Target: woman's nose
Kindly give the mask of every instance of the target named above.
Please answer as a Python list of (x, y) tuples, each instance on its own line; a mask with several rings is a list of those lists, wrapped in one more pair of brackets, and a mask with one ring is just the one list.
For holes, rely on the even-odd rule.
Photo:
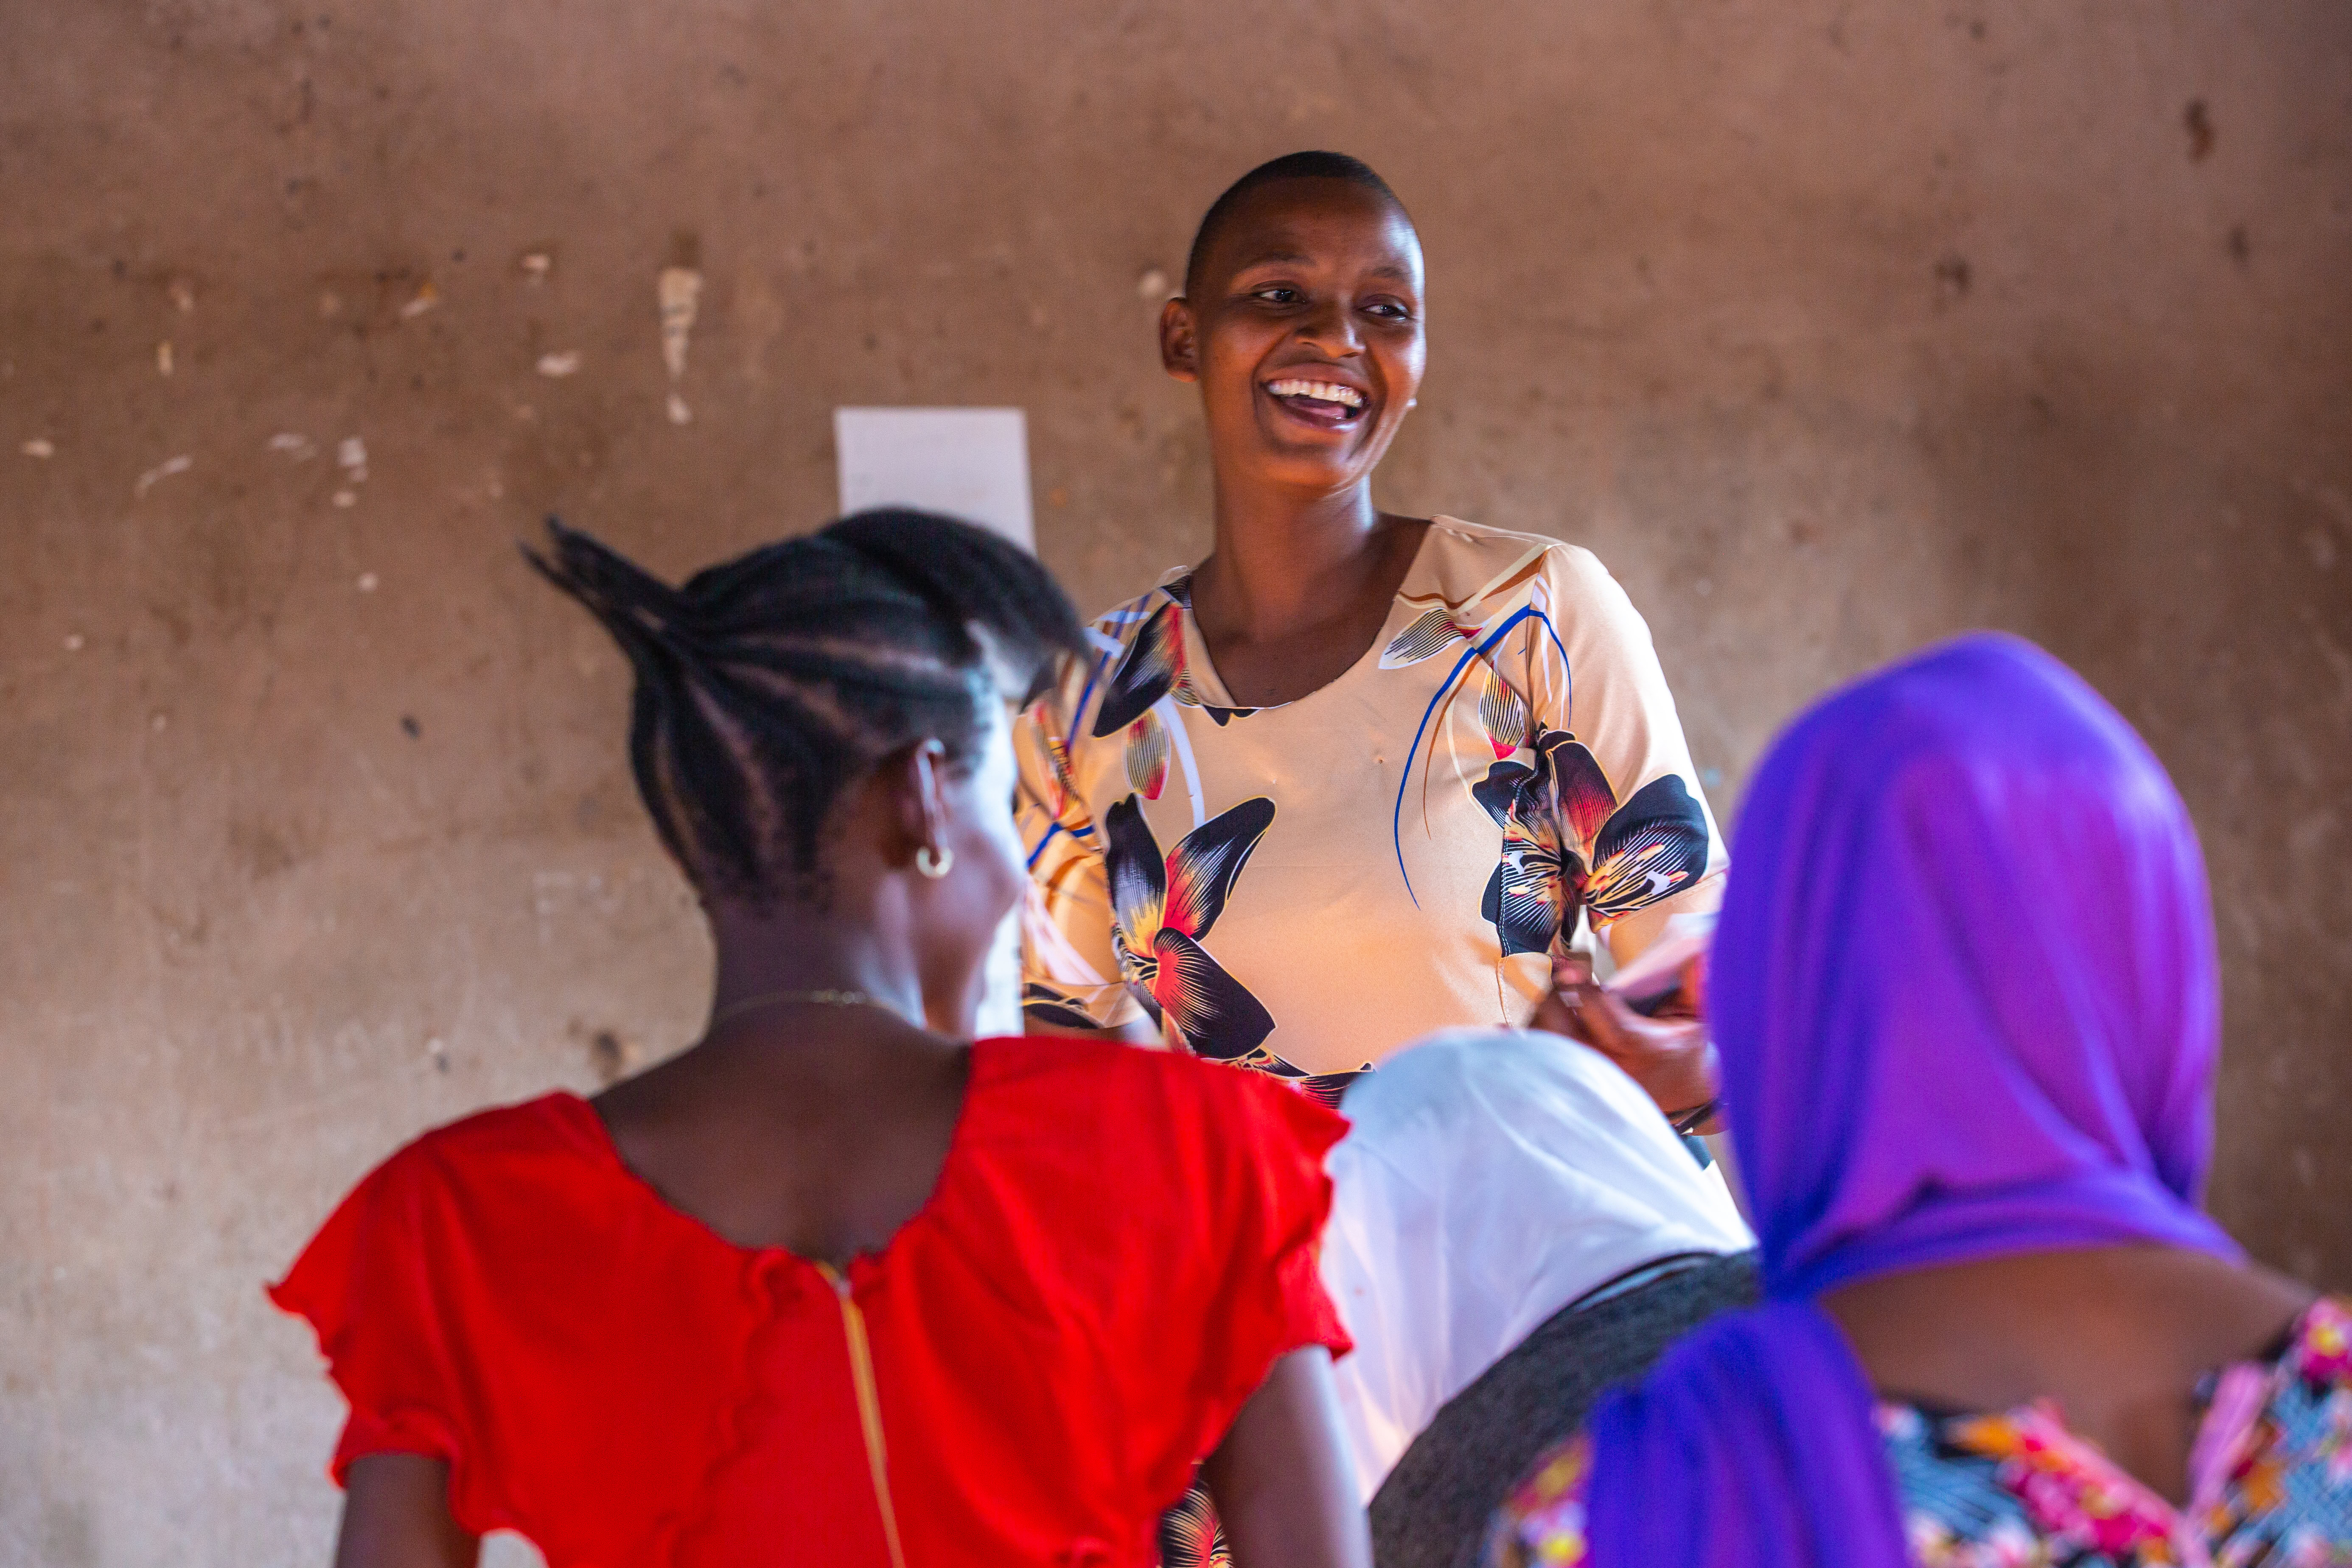
[(1360, 352), (1361, 342), (1352, 314), (1342, 302), (1335, 300), (1323, 301), (1310, 313), (1298, 331), (1302, 339), (1316, 345), (1334, 357), (1341, 357)]

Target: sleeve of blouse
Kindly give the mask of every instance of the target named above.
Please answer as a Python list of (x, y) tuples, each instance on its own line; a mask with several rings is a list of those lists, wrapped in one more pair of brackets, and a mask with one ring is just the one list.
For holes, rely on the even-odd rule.
[(1030, 1021), (1070, 1027), (1116, 1028), (1142, 1016), (1142, 1009), (1122, 984), (1112, 939), (1114, 917), (1099, 834), (1071, 769), (1072, 715), (1082, 707), (1086, 668), (1080, 664), (1068, 671), (1059, 689), (1034, 704), (1016, 721), (1013, 738), (1018, 771), (1014, 808), (1031, 876), (1023, 918), (1024, 1010)]
[(1298, 1089), (1239, 1069), (1214, 1066), (1207, 1070), (1236, 1074), (1220, 1131), (1224, 1133), (1212, 1166), (1218, 1169), (1218, 1230), (1225, 1243), (1217, 1271), (1216, 1300), (1204, 1319), (1207, 1333), (1203, 1392), (1223, 1416), (1214, 1430), (1219, 1436), (1283, 1354), (1318, 1343), (1342, 1357), (1353, 1347), (1321, 1279), (1318, 1254), (1334, 1193), (1324, 1165), (1328, 1152), (1348, 1131), (1346, 1119)]
[(461, 1523), (479, 1533), (460, 1505), (459, 1476), (468, 1451), (446, 1307), (435, 1290), (425, 1251), (430, 1172), (413, 1147), (380, 1166), (345, 1199), (306, 1247), (284, 1280), (268, 1290), (276, 1306), (311, 1323), (332, 1377), (351, 1409), (330, 1469), (339, 1486), (354, 1459), (379, 1452), (410, 1453), (443, 1459), (452, 1466), (451, 1504)]
[(1682, 726), (1646, 624), (1619, 584), (1591, 552), (1562, 544), (1547, 551), (1533, 600), (1538, 614), (1524, 643), (1531, 710), (1548, 753), (1561, 837), (1588, 870), (1582, 899), (1595, 931), (1606, 931), (1617, 962), (1631, 960), (1673, 915), (1717, 909), (1727, 855), (1695, 771)]

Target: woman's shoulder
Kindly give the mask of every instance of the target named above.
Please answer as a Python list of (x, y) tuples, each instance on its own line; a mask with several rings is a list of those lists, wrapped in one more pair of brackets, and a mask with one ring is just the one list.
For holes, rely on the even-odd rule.
[(1151, 587), (1123, 601), (1095, 617), (1089, 625), (1097, 643), (1123, 646), (1131, 640), (1140, 626), (1170, 604), (1188, 605), (1192, 565), (1171, 567)]
[(1408, 582), (1408, 590), (1432, 593), (1452, 605), (1464, 605), (1492, 599), (1540, 581), (1554, 594), (1622, 595), (1622, 590), (1597, 555), (1583, 546), (1547, 535), (1504, 530), (1442, 514), (1432, 519), (1429, 533)]
[(1175, 1050), (1064, 1037), (1009, 1037), (978, 1043), (986, 1079), (999, 1093), (1025, 1101), (1024, 1115), (1055, 1109), (1084, 1110), (1088, 1136), (1117, 1144), (1155, 1135), (1188, 1143), (1211, 1137), (1225, 1142), (1273, 1140), (1293, 1144), (1317, 1161), (1347, 1132), (1347, 1120), (1303, 1092), (1261, 1073)]
[[(2341, 1300), (2323, 1297), (2308, 1305), (2268, 1355), (2221, 1369), (2200, 1392), (2204, 1409), (2189, 1477), (2192, 1506), (2184, 1515), (2068, 1429), (2055, 1406), (2037, 1404), (1990, 1415), (1936, 1412), (1896, 1401), (1881, 1401), (1875, 1411), (1914, 1546), (1926, 1564), (1975, 1563), (2003, 1543), (2079, 1534), (2084, 1521), (2100, 1519), (2116, 1563), (2140, 1565), (2179, 1561), (2180, 1539), (2193, 1535), (2217, 1562), (2297, 1561), (2296, 1539), (2342, 1553), (2352, 1547), (2352, 1466), (2338, 1461), (2352, 1437), (2352, 1312)], [(2030, 1472), (2011, 1462), (2028, 1450), (2036, 1457)]]
[(415, 1173), (463, 1172), (484, 1164), (553, 1161), (566, 1163), (582, 1159), (593, 1149), (593, 1140), (586, 1136), (595, 1122), (595, 1112), (586, 1100), (568, 1091), (553, 1091), (527, 1100), (486, 1108), (425, 1131), (397, 1150), (380, 1169)]
[(522, 1266), (563, 1251), (558, 1237), (610, 1208), (595, 1160), (594, 1111), (574, 1095), (551, 1094), (533, 1100), (482, 1110), (420, 1134), (373, 1168), (334, 1208), (269, 1295), (280, 1307), (310, 1318), (326, 1342), (333, 1342), (387, 1279), (404, 1279), (434, 1259), (466, 1259), (465, 1272), (497, 1259)]
[(976, 1048), (988, 1061), (989, 1079), (1001, 1084), (1024, 1083), (1039, 1092), (1069, 1094), (1098, 1099), (1107, 1094), (1127, 1094), (1203, 1104), (1277, 1108), (1286, 1116), (1294, 1106), (1304, 1106), (1308, 1122), (1328, 1121), (1344, 1131), (1346, 1122), (1338, 1113), (1268, 1075), (1180, 1050), (1116, 1041), (1062, 1036), (1011, 1036), (978, 1041)]
[(420, 1133), (378, 1164), (357, 1184), (345, 1206), (391, 1205), (414, 1215), (439, 1208), (463, 1214), (474, 1226), (495, 1222), (498, 1215), (541, 1203), (551, 1190), (574, 1190), (593, 1184), (598, 1172), (595, 1113), (586, 1101), (568, 1092), (554, 1092), (525, 1101), (482, 1110)]

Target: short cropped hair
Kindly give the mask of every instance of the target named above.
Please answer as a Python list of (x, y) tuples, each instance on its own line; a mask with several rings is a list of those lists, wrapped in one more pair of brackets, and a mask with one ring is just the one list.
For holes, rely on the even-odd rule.
[(1192, 294), (1211, 247), (1243, 198), (1260, 186), (1278, 181), (1295, 179), (1337, 179), (1374, 191), (1412, 221), (1400, 198), (1385, 180), (1362, 161), (1347, 154), (1325, 151), (1302, 151), (1281, 156), (1256, 166), (1234, 182), (1213, 203), (1200, 223), (1188, 255), (1184, 281), (1186, 295)]

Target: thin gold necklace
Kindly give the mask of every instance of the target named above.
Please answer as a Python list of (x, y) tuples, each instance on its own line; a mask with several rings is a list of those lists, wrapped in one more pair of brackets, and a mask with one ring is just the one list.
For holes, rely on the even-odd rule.
[(861, 990), (824, 988), (810, 990), (782, 990), (761, 993), (731, 1003), (714, 1010), (710, 1020), (713, 1026), (741, 1015), (771, 1006), (793, 1003), (837, 1007), (874, 1007), (899, 1017), (896, 1009), (877, 1001)]

